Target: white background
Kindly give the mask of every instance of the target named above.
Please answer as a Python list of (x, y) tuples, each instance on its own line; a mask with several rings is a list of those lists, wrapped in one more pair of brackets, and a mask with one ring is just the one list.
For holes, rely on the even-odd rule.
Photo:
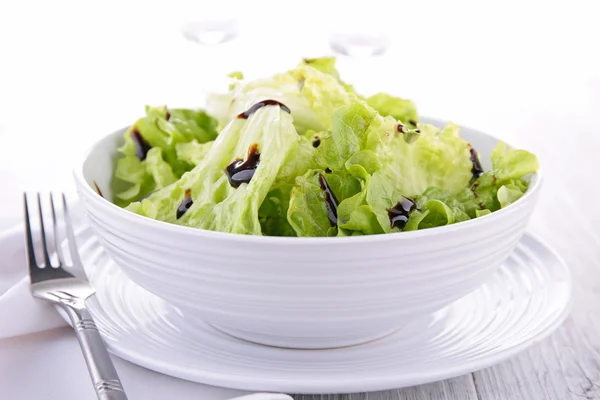
[[(367, 92), (384, 90), (416, 100), (421, 114), (456, 120), (506, 138), (519, 138), (535, 152), (535, 141), (543, 140), (545, 128), (559, 124), (564, 127), (566, 136), (599, 132), (592, 118), (600, 103), (600, 66), (598, 48), (600, 29), (592, 2), (489, 2), (329, 1), (122, 1), (88, 2), (59, 0), (47, 1), (1, 1), (0, 6), (0, 186), (3, 195), (0, 218), (11, 216), (20, 202), (21, 190), (60, 190), (72, 187), (71, 169), (73, 162), (95, 139), (129, 123), (142, 114), (144, 104), (202, 104), (202, 89), (215, 87), (228, 71), (242, 69), (255, 74), (294, 66), (301, 57), (327, 54), (328, 33), (346, 29), (365, 30), (385, 29), (395, 43), (385, 56), (366, 60), (339, 60), (342, 76)], [(236, 41), (216, 47), (200, 46), (184, 40), (179, 31), (180, 22), (210, 13), (212, 9), (241, 17), (241, 34)]]
[[(547, 177), (560, 172), (563, 151), (572, 155), (569, 162), (581, 162), (579, 182), (597, 186), (597, 154), (600, 154), (600, 69), (599, 54), (600, 26), (593, 2), (445, 2), (371, 1), (353, 2), (293, 1), (146, 2), (18, 1), (0, 0), (0, 229), (21, 218), (21, 191), (73, 191), (71, 170), (76, 159), (96, 139), (133, 121), (143, 113), (144, 104), (201, 104), (204, 90), (218, 86), (226, 72), (242, 69), (252, 75), (293, 67), (301, 57), (328, 54), (328, 34), (349, 29), (386, 30), (394, 42), (385, 56), (364, 60), (339, 58), (342, 76), (364, 92), (385, 91), (415, 100), (421, 114), (448, 119), (486, 131), (539, 154)], [(91, 398), (91, 387), (74, 338), (61, 331), (0, 343), (0, 399), (7, 387), (15, 392), (13, 398)], [(217, 4), (229, 14), (235, 12), (241, 19), (241, 34), (234, 42), (215, 47), (202, 46), (185, 41), (178, 32), (181, 21), (217, 10)], [(131, 398), (164, 398), (176, 386), (182, 399), (195, 393), (216, 399), (234, 396), (238, 392), (208, 389), (198, 392), (197, 386), (168, 378), (117, 360), (126, 387), (132, 388)], [(48, 377), (45, 385), (36, 387), (28, 383), (32, 375)], [(546, 188), (541, 203), (550, 204), (553, 195)], [(581, 137), (586, 136), (587, 149), (577, 148)], [(135, 370), (142, 381), (128, 381)], [(70, 360), (57, 366), (56, 359)], [(580, 199), (589, 203), (598, 199)]]

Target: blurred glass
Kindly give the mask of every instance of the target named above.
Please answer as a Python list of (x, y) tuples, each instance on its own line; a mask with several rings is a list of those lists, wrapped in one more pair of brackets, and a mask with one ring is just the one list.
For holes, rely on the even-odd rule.
[(227, 42), (234, 39), (238, 33), (238, 21), (235, 19), (199, 19), (195, 20), (187, 21), (182, 24), (181, 30), (183, 35), (186, 39), (202, 44), (209, 45), (215, 45)]
[(381, 55), (387, 51), (389, 43), (387, 36), (378, 34), (364, 33), (335, 33), (330, 36), (329, 43), (330, 46), (333, 51), (339, 54), (352, 57), (367, 57)]
[(343, 12), (339, 9), (340, 4), (334, 4), (327, 12), (329, 17), (328, 30), (328, 38), (329, 46), (335, 53), (351, 57), (362, 58), (376, 56), (386, 53), (390, 46), (392, 30), (400, 32), (400, 29), (396, 30), (397, 23), (401, 27), (401, 15), (395, 12), (394, 2), (379, 0), (370, 0), (361, 7), (353, 4), (344, 3)]
[(216, 45), (228, 42), (236, 38), (239, 34), (240, 20), (243, 6), (243, 2), (235, 0), (219, 1), (179, 0), (175, 0), (180, 14), (180, 27), (181, 33), (186, 39), (200, 44), (209, 45)]

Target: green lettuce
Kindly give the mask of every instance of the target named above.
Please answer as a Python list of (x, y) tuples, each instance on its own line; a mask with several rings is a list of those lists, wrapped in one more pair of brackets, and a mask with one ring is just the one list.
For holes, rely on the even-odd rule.
[(324, 175), (324, 171), (318, 170), (310, 170), (304, 175), (296, 179), (296, 182), (291, 192), (289, 207), (287, 214), (287, 219), (297, 235), (298, 236), (335, 236), (336, 232), (336, 228), (332, 226), (330, 220), (324, 193), (319, 182), (319, 177)]
[(287, 217), (290, 201), (290, 196), (293, 184), (282, 184), (271, 190), (267, 195), (265, 199), (259, 208), (258, 215), (263, 235), (270, 236), (297, 236)]
[(331, 133), (323, 137), (320, 144), (315, 153), (315, 159), (318, 165), (323, 169), (330, 169), (337, 172), (345, 169), (345, 164), (348, 159), (361, 150), (367, 130), (375, 117), (376, 113), (360, 103), (341, 107), (332, 114), (332, 128)]
[[(417, 197), (417, 205), (420, 211), (412, 213), (407, 228), (414, 229), (423, 229), (445, 225), (484, 216), (510, 205), (523, 196), (529, 185), (529, 176), (537, 170), (539, 166), (537, 158), (534, 154), (523, 150), (509, 148), (505, 143), (500, 142), (491, 154), (492, 169), (486, 172), (474, 181), (472, 185), (456, 193), (452, 193), (439, 188), (431, 187)], [(422, 217), (422, 213), (428, 213), (428, 217)]]
[[(180, 225), (225, 232), (274, 236), (356, 236), (434, 228), (482, 217), (509, 206), (522, 197), (529, 187), (531, 174), (538, 170), (538, 159), (531, 153), (499, 143), (491, 155), (491, 169), (484, 172), (475, 169), (473, 148), (460, 135), (460, 128), (452, 122), (442, 127), (420, 123), (416, 106), (412, 101), (383, 92), (364, 98), (350, 85), (342, 80), (333, 56), (302, 60), (294, 69), (250, 81), (240, 72), (231, 72), (228, 89), (222, 93), (210, 93), (205, 110), (146, 107), (146, 113), (126, 132), (114, 173), (114, 202), (140, 215)], [(230, 182), (228, 168), (254, 157), (254, 163), (245, 182)], [(246, 118), (239, 115), (265, 100), (276, 100), (285, 106), (264, 105)]]
[[(128, 209), (141, 215), (168, 222), (199, 228), (224, 232), (259, 235), (263, 232), (259, 219), (259, 208), (267, 196), (282, 166), (298, 136), (293, 126), (291, 116), (276, 106), (267, 106), (258, 110), (246, 120), (242, 119), (234, 119), (221, 133), (206, 155), (195, 168), (184, 174), (178, 181), (151, 194), (140, 202), (132, 203)], [(229, 164), (238, 159), (247, 159), (249, 150), (256, 145), (260, 153), (260, 161), (249, 183), (243, 183), (236, 188), (230, 184), (225, 169)], [(178, 216), (178, 210), (189, 195), (193, 202), (187, 211)]]
[(321, 140), (321, 134), (313, 131), (308, 131), (303, 135), (298, 135), (297, 139), (290, 150), (286, 159), (285, 159), (274, 184), (275, 188), (281, 185), (293, 185), (297, 177), (305, 174), (309, 170), (319, 167), (315, 160), (315, 153)]
[(366, 99), (366, 102), (382, 116), (390, 116), (399, 121), (412, 127), (416, 127), (419, 119), (416, 107), (414, 103), (407, 99), (398, 98), (385, 93), (378, 93)]
[(382, 166), (380, 173), (382, 175), (381, 179), (407, 196), (412, 197), (420, 194), (430, 187), (435, 187), (455, 193), (468, 186), (472, 176), (472, 163), (470, 159), (470, 145), (459, 136), (459, 127), (454, 124), (449, 124), (442, 130), (431, 125), (420, 125), (420, 131), (417, 139), (410, 143), (405, 140), (403, 134), (397, 131), (392, 134), (379, 136), (380, 141), (374, 150), (378, 155)]
[(349, 90), (333, 76), (308, 65), (303, 65), (284, 73), (275, 74), (271, 77), (258, 79), (250, 81), (239, 81), (226, 93), (210, 93), (205, 109), (218, 119), (220, 127), (224, 126), (237, 115), (245, 111), (255, 104), (263, 100), (270, 99), (278, 101), (286, 105), (291, 111), (293, 117), (294, 125), (299, 133), (304, 134), (309, 130), (318, 131), (329, 130), (331, 126), (331, 119), (333, 111), (343, 105), (349, 104), (357, 100), (358, 96)]
[(340, 204), (359, 193), (361, 189), (362, 170), (368, 169), (372, 170), (377, 162), (374, 153), (361, 152), (361, 144), (376, 113), (361, 103), (341, 107), (334, 112), (332, 118), (332, 129), (330, 133), (322, 134), (319, 145), (315, 151), (314, 158), (320, 169), (316, 170), (311, 170), (296, 180), (296, 184), (291, 194), (288, 218), (298, 236), (329, 236), (337, 234), (337, 227), (330, 227), (325, 200), (325, 194), (319, 182), (319, 176), (323, 177)]
[(306, 58), (301, 61), (300, 66), (309, 66), (314, 68), (320, 71), (333, 77), (349, 92), (355, 93), (353, 86), (341, 80), (340, 75), (337, 69), (336, 65), (336, 61), (335, 57), (321, 57), (319, 58)]
[[(472, 164), (470, 160), (469, 144), (459, 137), (457, 126), (450, 124), (441, 130), (429, 125), (422, 125), (419, 130), (412, 131), (417, 135), (407, 141), (405, 133), (394, 119), (389, 117), (385, 118), (377, 117), (369, 128), (365, 145), (374, 156), (369, 158), (360, 174), (363, 181), (361, 193), (349, 201), (360, 211), (355, 213), (351, 205), (342, 203), (339, 207), (344, 210), (343, 216), (340, 220), (344, 229), (355, 229), (367, 234), (396, 231), (400, 228), (391, 225), (388, 211), (396, 206), (401, 199), (419, 195), (431, 187), (436, 187), (440, 190), (456, 193), (467, 187), (472, 176), (471, 172)], [(441, 211), (438, 207), (435, 213), (431, 212), (424, 216), (423, 226), (442, 220), (443, 216), (437, 218)], [(358, 169), (357, 165), (347, 165), (351, 169)], [(453, 219), (446, 218), (447, 223), (454, 223)], [(374, 220), (378, 221), (379, 226), (373, 227)], [(462, 213), (459, 218), (465, 219)]]
[(180, 160), (185, 162), (193, 166), (198, 165), (206, 156), (209, 151), (212, 147), (214, 143), (213, 141), (204, 143), (200, 143), (194, 139), (193, 141), (182, 143), (177, 143), (175, 146), (177, 156)]
[[(121, 206), (125, 206), (163, 187), (172, 183), (192, 167), (191, 158), (195, 158), (188, 148), (187, 157), (181, 157), (181, 152), (177, 150), (179, 146), (192, 142), (197, 143), (209, 143), (217, 137), (216, 127), (217, 121), (202, 110), (182, 109), (169, 109), (165, 106), (155, 107), (146, 106), (146, 116), (139, 119), (124, 133), (124, 144), (119, 148), (119, 152), (124, 156), (117, 161), (113, 182), (113, 187), (116, 193), (115, 202)], [(148, 149), (146, 153), (138, 154), (140, 138)]]

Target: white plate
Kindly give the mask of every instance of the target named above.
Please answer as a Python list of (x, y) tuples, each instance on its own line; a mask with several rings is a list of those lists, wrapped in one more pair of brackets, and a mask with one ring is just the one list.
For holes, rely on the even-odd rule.
[(254, 391), (274, 391), (292, 393), (340, 393), (382, 390), (422, 384), (468, 373), (503, 361), (545, 337), (560, 325), (569, 312), (571, 280), (567, 266), (552, 250), (531, 235), (525, 235), (508, 260), (488, 283), (472, 293), (433, 315), (410, 324), (382, 339), (357, 346), (327, 350), (303, 350), (269, 347), (234, 338), (206, 324), (188, 322), (177, 309), (133, 283), (106, 254), (95, 236), (87, 228), (78, 235), (80, 251), (88, 275), (98, 294), (89, 301), (90, 309), (112, 353), (138, 365), (183, 379), (224, 387)]

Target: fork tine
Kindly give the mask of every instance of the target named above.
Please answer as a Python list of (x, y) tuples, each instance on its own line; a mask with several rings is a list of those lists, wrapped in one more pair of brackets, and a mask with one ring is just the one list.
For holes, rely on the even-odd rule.
[(30, 270), (38, 268), (35, 254), (30, 219), (28, 206), (27, 195), (26, 193), (23, 193), (24, 199), (24, 212), (26, 233), (28, 262)]
[(78, 253), (73, 230), (72, 223), (65, 195), (66, 194), (62, 193), (63, 208), (67, 235), (70, 255), (74, 266), (82, 267), (82, 263)]
[(47, 242), (44, 224), (43, 219), (44, 221), (42, 210), (40, 192), (37, 193), (38, 206), (40, 221), (40, 227), (42, 239), (43, 247), (43, 253), (45, 264), (45, 266), (50, 268), (52, 267), (48, 250)]
[(56, 252), (59, 262), (59, 266), (65, 265), (66, 263), (62, 250), (60, 243), (59, 236), (59, 232), (57, 220), (56, 216), (56, 212), (54, 203), (53, 198), (54, 197), (51, 192), (49, 196), (50, 200), (51, 210), (53, 226), (55, 252)]

